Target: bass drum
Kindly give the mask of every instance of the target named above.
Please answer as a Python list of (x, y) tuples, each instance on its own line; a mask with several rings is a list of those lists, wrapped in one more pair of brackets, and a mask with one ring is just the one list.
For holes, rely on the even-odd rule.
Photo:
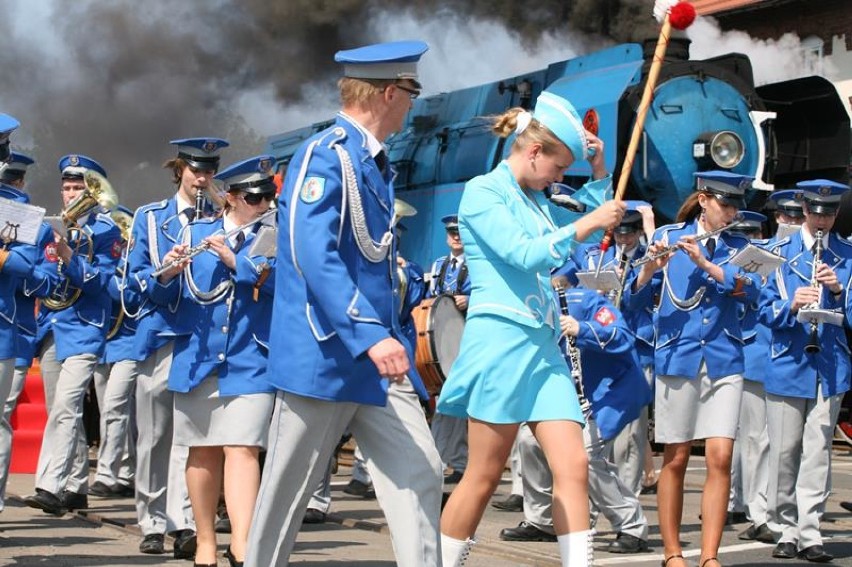
[(417, 340), (415, 358), (416, 368), (420, 375), (428, 392), (432, 396), (438, 395), (444, 382), (448, 376), (451, 367), (458, 355), (465, 322), (464, 314), (458, 309), (452, 296), (444, 295), (423, 300), (414, 310), (412, 314), (417, 332)]

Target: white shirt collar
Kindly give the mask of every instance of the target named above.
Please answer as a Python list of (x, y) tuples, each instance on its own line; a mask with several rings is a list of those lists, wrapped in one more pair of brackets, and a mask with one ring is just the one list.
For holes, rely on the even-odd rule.
[(182, 213), (186, 208), (190, 208), (195, 209), (195, 203), (188, 203), (179, 190), (175, 196), (176, 203), (177, 207), (177, 212), (179, 220), (182, 226), (186, 226), (188, 222), (188, 218)]
[(359, 130), (365, 138), (367, 147), (370, 153), (371, 157), (374, 157), (384, 150), (384, 146), (370, 131), (365, 128), (351, 116), (340, 110), (340, 115), (343, 117)]
[[(813, 247), (816, 241), (815, 237), (814, 237), (803, 223), (801, 230), (803, 243), (806, 249), (809, 250), (813, 249)], [(828, 249), (828, 242), (829, 232), (825, 232), (822, 239), (822, 244), (823, 250)]]

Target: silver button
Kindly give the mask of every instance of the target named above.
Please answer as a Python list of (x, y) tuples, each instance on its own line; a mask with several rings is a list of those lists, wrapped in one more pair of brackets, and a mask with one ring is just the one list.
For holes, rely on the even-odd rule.
[(57, 319), (56, 318), (52, 318), (51, 321), (51, 323), (55, 323), (53, 324), (57, 323)]
[(707, 324), (709, 323), (709, 319), (708, 318), (704, 318), (703, 320), (703, 324)]
[(358, 317), (360, 314), (360, 310), (357, 308), (353, 308), (351, 311), (351, 315), (354, 317)]
[(223, 334), (228, 332), (228, 326), (222, 326), (221, 330)]
[(706, 341), (702, 339), (700, 342), (701, 346), (705, 346), (706, 342)]
[(218, 359), (221, 361), (225, 360), (225, 354), (223, 353), (219, 353), (218, 355)]
[(705, 298), (705, 303), (708, 303), (709, 304), (711, 300), (710, 300), (709, 296), (708, 298)]

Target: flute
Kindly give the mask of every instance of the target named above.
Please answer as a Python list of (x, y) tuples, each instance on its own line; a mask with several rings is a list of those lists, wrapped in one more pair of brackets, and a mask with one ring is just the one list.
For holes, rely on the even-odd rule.
[[(654, 261), (676, 251), (679, 247), (679, 243), (669, 246), (654, 254), (645, 256), (635, 261), (632, 266), (636, 267), (641, 266), (649, 262)], [(740, 224), (743, 222), (742, 218), (737, 218), (729, 224), (714, 230), (695, 237), (696, 242), (705, 240), (715, 236)]]
[[(177, 265), (200, 254), (210, 248), (211, 243), (206, 240), (199, 244), (188, 249), (185, 254), (178, 258), (163, 265), (152, 273), (152, 277), (157, 277)], [(223, 233), (224, 238), (227, 239), (255, 224), (263, 221), (264, 219), (277, 212), (277, 208), (271, 208), (252, 220)]]

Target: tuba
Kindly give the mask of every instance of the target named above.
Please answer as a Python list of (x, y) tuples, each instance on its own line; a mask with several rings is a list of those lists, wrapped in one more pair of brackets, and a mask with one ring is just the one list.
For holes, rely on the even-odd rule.
[[(84, 182), (86, 187), (82, 193), (66, 206), (60, 215), (67, 230), (67, 240), (71, 244), (74, 254), (81, 254), (91, 263), (94, 253), (92, 238), (79, 225), (79, 220), (97, 208), (102, 207), (111, 211), (117, 207), (118, 197), (111, 185), (104, 176), (93, 170), (87, 170), (84, 175)], [(60, 258), (57, 270), (62, 279), (59, 284), (42, 303), (51, 310), (61, 310), (70, 306), (79, 299), (82, 290), (71, 285), (68, 279), (63, 276), (63, 264)]]

